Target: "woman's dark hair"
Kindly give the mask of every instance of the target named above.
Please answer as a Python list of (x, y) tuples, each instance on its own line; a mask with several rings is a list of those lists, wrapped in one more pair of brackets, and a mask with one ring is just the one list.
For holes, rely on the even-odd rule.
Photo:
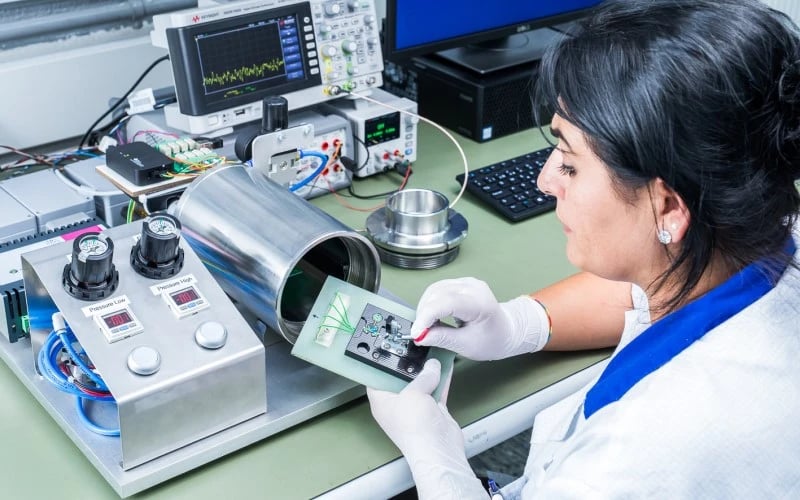
[(793, 182), (800, 174), (800, 46), (796, 27), (786, 16), (755, 0), (612, 0), (603, 5), (569, 37), (546, 53), (540, 65), (537, 100), (583, 131), (592, 151), (610, 168), (619, 195), (625, 199), (657, 177), (663, 179), (686, 203), (692, 219), (685, 240), (672, 265), (653, 286), (662, 287), (670, 276), (680, 280), (682, 284), (665, 306), (669, 311), (685, 300), (717, 253), (735, 270), (762, 259), (790, 260), (782, 249), (790, 236), (800, 198)]

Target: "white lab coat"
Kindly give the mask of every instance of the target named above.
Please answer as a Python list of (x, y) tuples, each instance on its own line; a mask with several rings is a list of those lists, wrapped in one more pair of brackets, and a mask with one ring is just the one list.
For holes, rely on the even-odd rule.
[[(522, 477), (500, 490), (504, 499), (574, 499), (614, 498), (725, 499), (800, 498), (800, 271), (789, 267), (775, 288), (748, 307), (704, 335), (663, 366), (640, 380), (619, 400), (604, 407), (585, 420), (583, 412), (584, 397), (594, 381), (581, 390), (539, 413), (534, 420), (530, 454)], [(627, 312), (622, 340), (612, 357), (650, 325), (647, 300), (641, 289), (633, 287), (634, 310)], [(800, 250), (794, 258), (800, 261)]]

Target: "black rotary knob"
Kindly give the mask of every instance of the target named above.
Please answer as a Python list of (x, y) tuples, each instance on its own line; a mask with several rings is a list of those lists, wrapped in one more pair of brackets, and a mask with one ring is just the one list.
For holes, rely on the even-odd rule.
[(76, 298), (83, 300), (97, 300), (111, 295), (117, 288), (119, 277), (113, 262), (114, 245), (112, 240), (103, 234), (96, 232), (86, 232), (74, 240), (71, 259), (70, 263), (65, 266), (62, 277), (62, 283), (66, 291)]
[(161, 279), (175, 275), (182, 269), (184, 258), (184, 252), (180, 245), (180, 236), (181, 224), (177, 218), (168, 214), (156, 214), (148, 217), (143, 221), (141, 236), (138, 242), (131, 250), (130, 263), (138, 273), (151, 279)]
[(268, 96), (263, 99), (262, 104), (262, 123), (261, 132), (265, 133), (288, 128), (289, 123), (288, 100), (282, 96)]

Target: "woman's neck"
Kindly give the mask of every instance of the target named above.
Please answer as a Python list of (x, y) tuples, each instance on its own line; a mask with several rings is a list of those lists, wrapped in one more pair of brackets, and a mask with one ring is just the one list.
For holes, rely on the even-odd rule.
[(673, 311), (681, 308), (687, 304), (701, 297), (730, 278), (737, 271), (726, 264), (723, 259), (716, 257), (711, 260), (707, 268), (691, 291), (676, 305), (669, 307), (671, 300), (683, 286), (681, 278), (675, 279), (657, 288), (655, 279), (648, 287), (643, 288), (647, 294), (651, 317), (651, 321), (654, 322)]

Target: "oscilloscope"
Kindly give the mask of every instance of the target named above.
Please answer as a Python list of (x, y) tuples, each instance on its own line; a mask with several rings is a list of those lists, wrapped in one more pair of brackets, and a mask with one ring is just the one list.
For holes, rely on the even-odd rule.
[(260, 0), (222, 4), (155, 16), (152, 43), (169, 51), (178, 102), (164, 107), (168, 126), (195, 134), (208, 132), (260, 119), (262, 111), (262, 99), (269, 95), (281, 95), (287, 98), (291, 111), (336, 98), (343, 90), (366, 89), (382, 85), (383, 60), (380, 47), (374, 0)]

